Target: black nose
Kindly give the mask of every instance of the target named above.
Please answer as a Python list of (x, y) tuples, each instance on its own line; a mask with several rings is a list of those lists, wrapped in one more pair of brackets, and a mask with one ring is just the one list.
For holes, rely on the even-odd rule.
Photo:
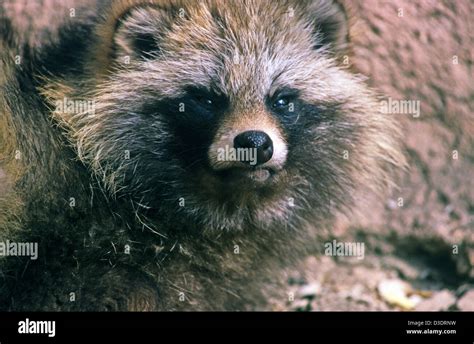
[[(271, 139), (265, 132), (259, 131), (246, 131), (234, 137), (234, 148), (237, 149), (242, 148), (251, 149), (255, 149), (256, 155), (256, 165), (264, 164), (266, 162), (270, 160), (273, 154), (273, 143)], [(251, 163), (251, 161), (242, 161), (246, 163)]]

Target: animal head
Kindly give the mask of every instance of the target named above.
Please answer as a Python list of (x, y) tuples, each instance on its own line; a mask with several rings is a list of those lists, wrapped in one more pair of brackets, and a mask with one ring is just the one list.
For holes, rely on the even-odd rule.
[(109, 16), (97, 25), (95, 43), (86, 62), (92, 82), (75, 83), (72, 93), (86, 95), (94, 100), (94, 110), (59, 116), (80, 156), (112, 195), (131, 195), (137, 202), (162, 214), (168, 214), (211, 230), (236, 230), (252, 227), (270, 229), (280, 226), (295, 227), (303, 221), (315, 221), (327, 217), (333, 207), (342, 208), (351, 203), (351, 195), (358, 184), (373, 186), (386, 179), (387, 172), (402, 160), (398, 147), (398, 127), (393, 119), (380, 112), (375, 94), (338, 59), (347, 46), (348, 24), (345, 12), (332, 0), (281, 1), (257, 0), (209, 1), (117, 1), (109, 11)]

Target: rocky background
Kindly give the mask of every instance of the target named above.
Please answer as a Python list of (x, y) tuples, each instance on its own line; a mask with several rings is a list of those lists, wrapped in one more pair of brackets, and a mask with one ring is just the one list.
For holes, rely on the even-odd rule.
[(362, 213), (356, 218), (347, 219), (336, 228), (334, 238), (340, 242), (361, 242), (365, 244), (365, 259), (351, 257), (327, 257), (322, 246), (295, 271), (288, 271), (286, 292), (271, 300), (269, 309), (282, 310), (454, 310), (474, 310), (474, 44), (474, 2), (469, 0), (451, 1), (425, 0), (415, 2), (407, 0), (346, 0), (345, 5), (351, 10), (355, 24), (351, 32), (354, 49), (353, 63), (357, 70), (368, 77), (369, 84), (394, 100), (420, 100), (421, 112), (418, 118), (408, 114), (394, 114), (403, 122), (409, 169), (398, 181), (400, 188), (385, 199), (360, 199)]

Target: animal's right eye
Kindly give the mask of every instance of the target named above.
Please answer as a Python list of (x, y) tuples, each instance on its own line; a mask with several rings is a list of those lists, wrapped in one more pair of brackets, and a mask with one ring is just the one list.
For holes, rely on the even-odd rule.
[(198, 102), (206, 106), (213, 106), (214, 102), (210, 97), (206, 96), (199, 96), (195, 98)]
[(210, 110), (221, 110), (225, 108), (228, 102), (226, 97), (211, 90), (205, 88), (195, 87), (189, 87), (186, 92), (188, 96), (196, 105), (201, 106)]

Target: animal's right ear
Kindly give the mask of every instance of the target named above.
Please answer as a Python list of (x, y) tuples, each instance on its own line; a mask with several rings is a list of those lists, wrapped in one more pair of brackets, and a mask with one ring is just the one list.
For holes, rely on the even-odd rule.
[(154, 56), (160, 52), (160, 43), (164, 34), (168, 30), (171, 25), (171, 17), (168, 11), (156, 7), (148, 6), (134, 7), (117, 19), (115, 26), (115, 31), (113, 37), (113, 44), (112, 51), (116, 58), (123, 58), (130, 57), (130, 59), (137, 58), (145, 58)]

